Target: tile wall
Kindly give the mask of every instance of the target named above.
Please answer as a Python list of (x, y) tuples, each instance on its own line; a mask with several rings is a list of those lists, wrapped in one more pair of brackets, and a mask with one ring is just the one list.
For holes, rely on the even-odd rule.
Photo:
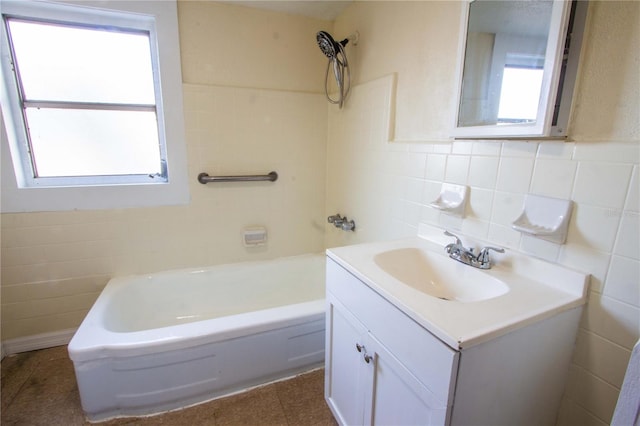
[[(3, 214), (1, 218), (1, 333), (3, 341), (58, 332), (77, 327), (110, 277), (249, 260), (270, 258), (322, 251), (324, 244), (324, 203), (327, 107), (324, 95), (318, 94), (326, 60), (317, 49), (314, 35), (318, 28), (330, 28), (330, 22), (213, 2), (179, 1), (178, 10), (182, 60), (184, 108), (191, 199), (189, 205), (138, 209)], [(225, 175), (269, 173), (273, 169), (280, 175), (277, 182), (213, 184), (201, 185), (195, 179), (200, 172)], [(266, 226), (269, 241), (266, 247), (245, 248), (242, 243), (242, 228), (257, 225)]]
[[(325, 175), (326, 105), (322, 95), (291, 92), (184, 84), (184, 95), (191, 201), (189, 205), (139, 209), (3, 214), (1, 222), (2, 340), (63, 330), (77, 327), (110, 277), (247, 260), (270, 258), (322, 251), (324, 244), (324, 185)], [(196, 182), (197, 173), (204, 172), (224, 174), (265, 173), (275, 169), (280, 176), (276, 183), (263, 182), (250, 184), (202, 185)], [(245, 248), (242, 243), (242, 228), (257, 225), (267, 226), (269, 244), (265, 247)]]

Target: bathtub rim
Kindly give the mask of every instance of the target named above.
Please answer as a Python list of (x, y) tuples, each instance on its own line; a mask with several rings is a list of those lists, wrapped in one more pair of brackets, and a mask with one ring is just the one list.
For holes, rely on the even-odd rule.
[(277, 327), (294, 326), (323, 318), (325, 314), (325, 302), (324, 298), (227, 316), (137, 331), (119, 332), (108, 330), (103, 322), (110, 296), (125, 280), (161, 276), (208, 271), (229, 265), (236, 267), (253, 264), (262, 264), (299, 258), (325, 258), (324, 254), (313, 253), (267, 260), (258, 260), (216, 265), (205, 268), (186, 268), (163, 271), (157, 273), (132, 275), (112, 278), (105, 287), (75, 333), (68, 345), (69, 356), (73, 362), (88, 362), (106, 358), (121, 358), (182, 349), (259, 333)]
[[(90, 324), (80, 327), (68, 345), (68, 352), (72, 361), (77, 362), (93, 361), (104, 358), (113, 358), (137, 356), (174, 350), (232, 339), (269, 330), (275, 327), (284, 327), (302, 324), (323, 318), (325, 313), (325, 298), (312, 301), (224, 317), (129, 333), (119, 333), (108, 331), (101, 327)], [(217, 330), (213, 333), (206, 333), (212, 329)]]

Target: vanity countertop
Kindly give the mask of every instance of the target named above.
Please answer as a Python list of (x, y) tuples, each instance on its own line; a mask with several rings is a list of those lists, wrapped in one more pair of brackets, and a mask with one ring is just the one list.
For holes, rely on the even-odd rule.
[(455, 350), (465, 349), (567, 310), (581, 306), (586, 302), (589, 275), (509, 250), (504, 254), (493, 254), (495, 263), (491, 269), (478, 271), (504, 283), (509, 287), (506, 293), (484, 300), (465, 302), (454, 300), (443, 300), (425, 293), (404, 283), (381, 268), (374, 260), (377, 255), (395, 250), (419, 249), (436, 261), (454, 262), (451, 267), (461, 275), (467, 272), (463, 269), (472, 267), (448, 258), (443, 247), (453, 240), (441, 234), (444, 230), (429, 226), (421, 226), (419, 236), (395, 241), (367, 243), (328, 249), (327, 256), (336, 262), (419, 324)]

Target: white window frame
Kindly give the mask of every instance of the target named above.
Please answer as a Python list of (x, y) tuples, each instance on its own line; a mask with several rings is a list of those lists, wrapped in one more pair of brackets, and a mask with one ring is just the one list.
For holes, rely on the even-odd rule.
[(160, 138), (164, 138), (166, 151), (166, 167), (168, 179), (145, 180), (110, 177), (99, 181), (83, 179), (33, 178), (29, 154), (22, 148), (26, 146), (26, 135), (6, 34), (4, 32), (0, 56), (3, 81), (0, 93), (4, 131), (0, 131), (2, 142), (2, 189), (1, 200), (2, 212), (55, 211), (62, 210), (119, 208), (182, 204), (186, 204), (189, 200), (182, 93), (182, 86), (177, 19), (177, 6), (175, 1), (108, 1), (99, 3), (100, 8), (94, 7), (97, 3), (92, 1), (52, 2), (25, 0), (1, 0), (1, 14), (21, 18), (105, 26), (112, 25), (127, 28), (142, 29), (149, 32), (151, 43), (157, 47), (157, 56), (152, 57), (155, 63), (154, 76), (160, 82), (161, 92), (156, 94), (156, 107)]

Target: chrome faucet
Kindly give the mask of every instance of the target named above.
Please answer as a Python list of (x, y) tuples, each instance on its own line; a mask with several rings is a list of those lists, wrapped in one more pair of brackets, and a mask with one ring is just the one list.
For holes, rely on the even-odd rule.
[(449, 255), (449, 257), (462, 263), (481, 269), (490, 269), (492, 265), (489, 253), (492, 250), (503, 254), (505, 249), (487, 246), (481, 249), (478, 255), (474, 255), (474, 248), (465, 248), (460, 239), (455, 235), (445, 230), (444, 234), (455, 238), (456, 239), (455, 243), (448, 244), (445, 248), (445, 250)]
[(327, 219), (329, 223), (333, 224), (336, 228), (339, 228), (345, 231), (353, 231), (355, 228), (355, 224), (354, 220), (348, 220), (346, 216), (342, 217), (338, 212), (338, 214), (329, 216)]

